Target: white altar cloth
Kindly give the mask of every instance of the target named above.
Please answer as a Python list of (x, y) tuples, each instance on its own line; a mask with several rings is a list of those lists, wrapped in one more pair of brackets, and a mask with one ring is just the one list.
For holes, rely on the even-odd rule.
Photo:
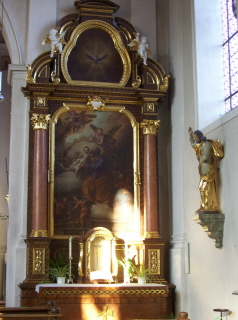
[(46, 284), (37, 284), (35, 288), (35, 291), (39, 293), (40, 287), (65, 287), (76, 288), (95, 287), (137, 287), (135, 286), (144, 287), (156, 287), (167, 286), (163, 284), (151, 283), (142, 284), (134, 283), (126, 284), (122, 283), (112, 284), (70, 284), (64, 283), (66, 284), (59, 284), (50, 283)]

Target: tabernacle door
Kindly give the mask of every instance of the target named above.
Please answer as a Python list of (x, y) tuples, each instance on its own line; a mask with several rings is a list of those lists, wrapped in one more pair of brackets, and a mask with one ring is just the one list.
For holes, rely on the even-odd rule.
[(89, 279), (92, 281), (96, 280), (113, 282), (112, 275), (115, 275), (115, 265), (117, 262), (115, 255), (114, 247), (112, 244), (113, 240), (113, 236), (111, 232), (107, 229), (102, 227), (100, 227), (89, 230), (85, 236), (86, 238), (86, 263), (85, 267), (86, 271), (86, 283)]

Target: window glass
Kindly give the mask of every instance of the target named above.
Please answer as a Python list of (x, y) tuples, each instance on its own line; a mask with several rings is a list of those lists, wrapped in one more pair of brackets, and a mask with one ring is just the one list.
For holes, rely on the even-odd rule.
[(236, 4), (236, 0), (222, 0), (222, 11), (223, 33), (223, 42), (224, 64), (225, 92), (225, 107), (227, 112), (233, 109), (238, 106), (238, 38), (237, 25)]

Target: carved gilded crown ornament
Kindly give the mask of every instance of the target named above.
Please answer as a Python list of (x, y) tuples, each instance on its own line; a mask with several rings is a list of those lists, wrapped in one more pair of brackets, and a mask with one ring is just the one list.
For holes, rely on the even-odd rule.
[(37, 114), (33, 113), (31, 119), (31, 123), (33, 127), (33, 130), (39, 130), (37, 129), (47, 130), (50, 120), (51, 119), (49, 114)]
[(93, 96), (91, 99), (90, 95), (88, 98), (87, 107), (88, 110), (100, 111), (104, 111), (105, 106), (107, 99), (103, 99), (98, 96)]
[(141, 121), (140, 127), (142, 128), (144, 136), (145, 135), (156, 135), (157, 133), (158, 128), (160, 124), (160, 120), (150, 120), (144, 119), (142, 123)]

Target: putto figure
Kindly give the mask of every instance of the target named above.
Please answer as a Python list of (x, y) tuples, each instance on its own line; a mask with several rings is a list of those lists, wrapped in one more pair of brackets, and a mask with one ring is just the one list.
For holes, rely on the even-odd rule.
[(63, 38), (65, 33), (64, 31), (61, 35), (58, 31), (58, 28), (55, 29), (51, 29), (50, 32), (50, 34), (45, 36), (45, 37), (42, 43), (43, 45), (47, 44), (51, 44), (51, 52), (50, 57), (52, 57), (54, 56), (54, 52), (58, 50), (59, 54), (61, 54), (63, 49), (62, 45), (66, 43), (65, 42)]
[(218, 188), (217, 178), (218, 168), (218, 159), (223, 157), (224, 155), (220, 140), (215, 141), (206, 139), (206, 138), (201, 131), (197, 130), (193, 132), (191, 126), (188, 130), (191, 144), (196, 154), (199, 164), (198, 168), (200, 176), (199, 190), (201, 199), (200, 203), (200, 207), (196, 212), (219, 212), (219, 207), (217, 194)]
[(147, 42), (147, 38), (144, 36), (142, 36), (141, 39), (138, 50), (138, 54), (139, 54), (142, 59), (143, 57), (143, 62), (146, 66), (147, 64), (147, 60), (148, 54), (147, 49), (148, 51), (149, 46)]
[(132, 50), (136, 50), (138, 55), (143, 59), (144, 66), (145, 65), (147, 65), (147, 62), (148, 54), (151, 55), (151, 50), (150, 52), (149, 46), (147, 42), (147, 38), (144, 36), (141, 37), (141, 40), (139, 40), (139, 33), (135, 33), (134, 35), (135, 37), (128, 45), (131, 49)]

